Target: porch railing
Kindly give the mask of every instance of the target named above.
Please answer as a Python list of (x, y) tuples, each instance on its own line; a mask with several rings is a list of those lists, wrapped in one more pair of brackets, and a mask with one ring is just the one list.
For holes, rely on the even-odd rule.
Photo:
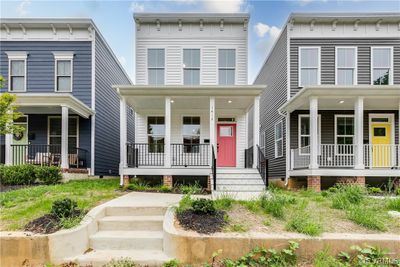
[(171, 144), (171, 166), (210, 166), (210, 144)]
[[(61, 166), (61, 145), (34, 144), (28, 144), (24, 145), (11, 145), (12, 155), (12, 164), (14, 165), (29, 164), (45, 166)], [(70, 148), (68, 152), (68, 162), (70, 168), (86, 168), (88, 160), (88, 151), (84, 149), (80, 148)]]
[(213, 182), (213, 190), (216, 191), (217, 187), (217, 162), (214, 146), (212, 145), (211, 144), (212, 148), (212, 166)]
[(336, 145), (332, 144), (320, 144), (320, 149), (318, 157), (318, 163), (320, 167), (324, 167), (328, 168), (333, 167), (341, 167), (345, 168), (354, 167), (354, 159), (355, 145), (343, 144)]
[(310, 164), (310, 147), (308, 146), (300, 148), (292, 149), (291, 150), (291, 169), (301, 169), (308, 168)]
[(257, 167), (257, 168), (266, 187), (268, 187), (269, 183), (268, 178), (268, 159), (266, 159), (264, 154), (260, 147), (258, 145), (257, 147), (258, 155), (257, 160), (258, 158)]
[(373, 145), (366, 144), (364, 147), (364, 163), (366, 168), (400, 168), (400, 145), (390, 144), (386, 145), (386, 144)]
[(253, 146), (246, 149), (245, 150), (245, 168), (253, 168), (253, 163), (254, 161), (253, 157), (254, 153), (253, 152), (253, 147)]
[(158, 144), (136, 143), (127, 143), (127, 163), (128, 167), (137, 168), (141, 166), (164, 166), (164, 144)]

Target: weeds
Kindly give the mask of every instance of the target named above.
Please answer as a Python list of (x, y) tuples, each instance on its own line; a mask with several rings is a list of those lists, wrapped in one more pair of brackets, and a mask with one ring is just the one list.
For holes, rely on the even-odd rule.
[(393, 210), (398, 211), (400, 212), (400, 198), (396, 198), (394, 199), (389, 199), (387, 202), (387, 207), (389, 210)]
[(348, 219), (356, 223), (369, 229), (375, 230), (384, 231), (386, 228), (382, 220), (383, 219), (378, 216), (377, 216), (376, 212), (370, 208), (357, 206), (352, 206), (347, 212)]
[(345, 210), (349, 208), (353, 205), (357, 205), (361, 203), (364, 199), (366, 194), (366, 192), (365, 188), (360, 186), (354, 185), (340, 185), (342, 186), (337, 186), (337, 188), (336, 192), (332, 194), (331, 199), (332, 197), (332, 207), (336, 209), (340, 209)]
[(286, 226), (287, 230), (301, 233), (312, 236), (316, 236), (320, 235), (323, 231), (323, 228), (321, 224), (317, 223), (315, 219), (311, 218), (311, 216), (307, 214), (304, 214), (296, 213), (288, 222)]

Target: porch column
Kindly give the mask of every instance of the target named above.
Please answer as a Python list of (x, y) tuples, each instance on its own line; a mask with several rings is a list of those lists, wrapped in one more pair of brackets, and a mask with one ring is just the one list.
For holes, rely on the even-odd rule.
[(318, 145), (319, 147), (318, 140), (318, 98), (316, 97), (310, 97), (309, 110), (310, 108), (310, 165), (310, 169), (318, 169)]
[(257, 168), (258, 158), (258, 151), (260, 131), (260, 98), (261, 97), (257, 96), (254, 98), (253, 113), (253, 162), (253, 168)]
[(5, 137), (5, 165), (12, 165), (13, 161), (12, 159), (13, 159), (12, 143), (13, 135), (11, 134), (6, 134)]
[(171, 97), (165, 97), (165, 142), (164, 154), (165, 156), (164, 165), (167, 169), (171, 167)]
[(355, 100), (354, 111), (354, 132), (355, 138), (354, 142), (355, 146), (354, 152), (355, 158), (355, 169), (364, 169), (363, 140), (364, 140), (363, 133), (364, 105), (364, 101), (363, 97), (359, 97)]
[(120, 171), (120, 175), (122, 175), (122, 168), (127, 167), (127, 106), (125, 97), (121, 96), (120, 101), (120, 166), (121, 170)]
[[(210, 143), (214, 148), (216, 158), (217, 156), (216, 134), (216, 124), (215, 119), (216, 121), (215, 108), (215, 97), (210, 97), (209, 114), (210, 118), (209, 119), (210, 124), (209, 127), (210, 141)], [(212, 159), (212, 150), (211, 148), (210, 155), (210, 162)], [(209, 164), (212, 165), (212, 163)]]
[(61, 124), (61, 168), (64, 169), (68, 169), (69, 167), (68, 154), (68, 126), (69, 110), (67, 106), (62, 106), (61, 109), (62, 109)]

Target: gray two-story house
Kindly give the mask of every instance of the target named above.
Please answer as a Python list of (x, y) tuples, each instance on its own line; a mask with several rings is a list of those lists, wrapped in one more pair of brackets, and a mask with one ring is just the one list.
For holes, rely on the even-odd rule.
[[(19, 134), (1, 136), (0, 141), (4, 150), (4, 164), (17, 164), (58, 165), (66, 172), (88, 173), (92, 175), (118, 175), (119, 159), (119, 131), (120, 103), (118, 94), (112, 89), (111, 84), (131, 84), (130, 80), (93, 21), (89, 19), (2, 19), (0, 41), (0, 72), (6, 81), (0, 93), (8, 92), (16, 95), (18, 108), (24, 115), (14, 122), (24, 127), (24, 131)], [(128, 106), (126, 110), (129, 123), (133, 124), (134, 111)], [(133, 132), (129, 132), (128, 139), (133, 142)]]
[(312, 14), (291, 14), (274, 46), (255, 80), (254, 84), (267, 84), (268, 88), (263, 91), (261, 98), (261, 144), (265, 143), (265, 152), (269, 162), (269, 178), (283, 179), (292, 183), (306, 182), (309, 187), (319, 190), (322, 182), (339, 180), (364, 184), (366, 180), (372, 183), (380, 178), (400, 177), (399, 121), (400, 103), (400, 17), (398, 13), (367, 13), (363, 14), (329, 13)]

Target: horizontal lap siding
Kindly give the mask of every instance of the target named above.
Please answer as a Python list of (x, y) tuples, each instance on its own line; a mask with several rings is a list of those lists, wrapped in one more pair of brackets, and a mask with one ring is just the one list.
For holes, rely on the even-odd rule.
[(370, 70), (371, 66), (370, 62), (371, 46), (394, 46), (394, 75), (394, 84), (400, 84), (400, 38), (396, 39), (290, 39), (290, 59), (291, 63), (290, 70), (291, 75), (290, 79), (291, 87), (291, 96), (295, 95), (301, 89), (298, 85), (298, 50), (299, 46), (321, 46), (321, 84), (335, 84), (335, 46), (356, 46), (358, 49), (358, 54), (357, 58), (358, 62), (358, 84), (370, 84), (371, 82)]
[[(260, 101), (260, 119), (261, 127), (260, 132), (265, 132), (265, 154), (269, 162), (269, 175), (274, 178), (281, 178), (286, 176), (286, 141), (285, 118), (278, 113), (278, 109), (287, 101), (287, 33), (285, 28), (266, 61), (254, 83), (257, 84), (266, 84), (267, 88), (262, 93)], [(274, 125), (281, 120), (283, 121), (284, 129), (284, 136), (283, 134), (284, 146), (283, 157), (275, 158)]]
[[(130, 84), (130, 82), (106, 45), (100, 36), (96, 33), (96, 49), (95, 53), (96, 67), (96, 75), (95, 79), (96, 89), (96, 98), (95, 141), (95, 175), (101, 175), (118, 174), (120, 154), (120, 103), (118, 94), (112, 87), (112, 85), (119, 84)], [(132, 125), (128, 125), (128, 128), (135, 127)], [(133, 122), (131, 117), (128, 121)]]
[[(8, 58), (5, 52), (10, 51), (25, 51), (28, 53), (27, 62), (27, 93), (55, 93), (55, 60), (52, 52), (57, 51), (68, 51), (74, 53), (73, 62), (73, 87), (72, 94), (82, 102), (89, 106), (91, 105), (91, 42), (85, 41), (72, 42), (70, 41), (2, 41), (0, 44), (1, 49), (0, 58), (0, 72), (8, 81)], [(4, 88), (0, 90), (4, 92), (8, 90), (8, 82), (4, 82)]]

